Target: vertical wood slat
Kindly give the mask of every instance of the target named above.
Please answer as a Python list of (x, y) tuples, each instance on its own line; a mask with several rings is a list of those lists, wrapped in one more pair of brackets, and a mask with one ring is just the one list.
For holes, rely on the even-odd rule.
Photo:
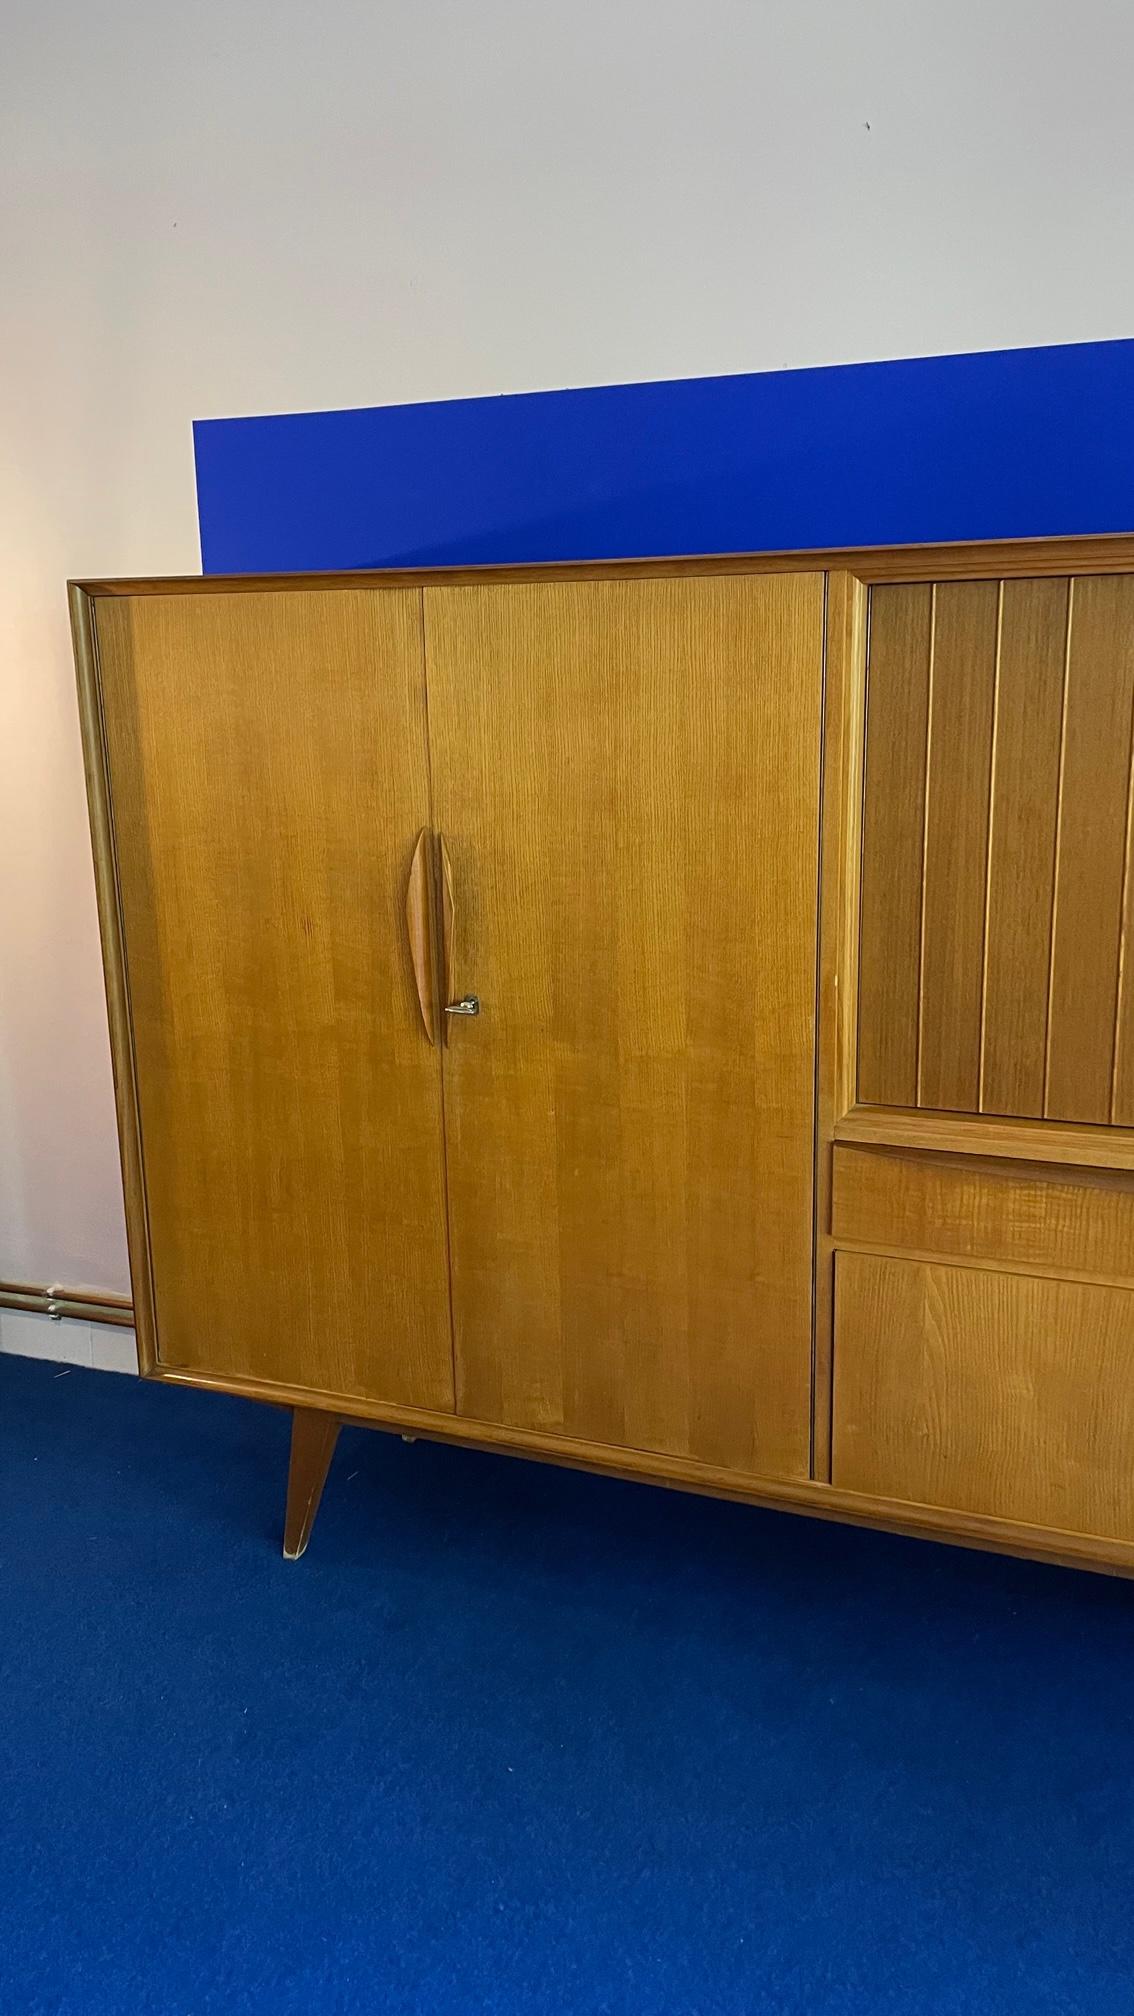
[(1069, 582), (1059, 579), (1005, 581), (1002, 591), (996, 726), (991, 793), (980, 1110), (985, 1113), (1039, 1117), (1043, 1114), (1049, 970)]
[(815, 1221), (811, 1477), (830, 1482), (834, 1256), (831, 1228), (832, 1139), (836, 1123), (856, 1102), (859, 928), (867, 634), (869, 598), (865, 585), (848, 572), (832, 570), (827, 581), (820, 873), (819, 1029), (816, 1064)]
[(913, 1106), (917, 1101), (922, 852), (933, 591), (928, 583), (874, 587), (870, 594), (866, 756), (860, 935), (858, 1097), (861, 1102)]
[(1052, 950), (1045, 1114), (1049, 1118), (1105, 1123), (1111, 1118), (1112, 1088), (1116, 1110), (1129, 1111), (1128, 1064), (1124, 1063), (1115, 1086), (1116, 1007), (1125, 1015), (1127, 1005), (1118, 1003), (1119, 950), (1124, 894), (1134, 678), (1134, 579), (1119, 577), (1076, 577), (1071, 592)]
[(1112, 1125), (1134, 1126), (1134, 972), (1131, 965), (1134, 960), (1134, 731), (1133, 727), (1124, 855), (1123, 906), (1120, 939), (1114, 1056), (1110, 1117)]
[(983, 967), (993, 720), (997, 654), (999, 588), (996, 582), (947, 583), (936, 588), (929, 754), (926, 781), (918, 1104), (941, 1110), (977, 1111), (979, 1106)]

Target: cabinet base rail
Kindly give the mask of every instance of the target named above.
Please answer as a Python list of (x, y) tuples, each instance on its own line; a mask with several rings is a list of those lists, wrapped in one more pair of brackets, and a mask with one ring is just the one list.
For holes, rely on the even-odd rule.
[(605, 1475), (901, 1535), (1134, 1579), (1134, 1542), (1022, 1524), (1014, 1521), (849, 1491), (823, 1481), (748, 1477), (683, 1458), (625, 1448), (610, 1448), (548, 1433), (364, 1403), (353, 1397), (288, 1394), (253, 1382), (166, 1369), (150, 1375), (162, 1382), (231, 1393), (292, 1409), (293, 1420), (283, 1547), (285, 1558), (298, 1560), (308, 1545), (341, 1428), (347, 1424), (399, 1435), (404, 1442), (433, 1441), (543, 1461), (597, 1475)]

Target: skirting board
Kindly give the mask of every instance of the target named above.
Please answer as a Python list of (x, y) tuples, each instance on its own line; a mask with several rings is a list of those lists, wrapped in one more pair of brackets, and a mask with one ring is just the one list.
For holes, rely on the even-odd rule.
[(132, 1373), (137, 1371), (134, 1330), (70, 1317), (54, 1319), (44, 1314), (0, 1307), (0, 1354), (20, 1355), (92, 1369)]

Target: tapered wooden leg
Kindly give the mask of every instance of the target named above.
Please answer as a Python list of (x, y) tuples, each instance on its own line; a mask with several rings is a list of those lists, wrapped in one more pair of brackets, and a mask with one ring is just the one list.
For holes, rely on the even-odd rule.
[(327, 1412), (296, 1407), (293, 1416), (283, 1549), (285, 1559), (296, 1560), (303, 1554), (308, 1543), (341, 1426), (339, 1418)]

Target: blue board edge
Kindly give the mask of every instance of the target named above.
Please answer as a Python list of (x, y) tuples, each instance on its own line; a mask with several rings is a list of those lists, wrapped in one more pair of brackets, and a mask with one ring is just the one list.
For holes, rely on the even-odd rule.
[(316, 412), (197, 421), (194, 436), (202, 562), (205, 573), (316, 571), (398, 565), (485, 564), (1094, 534), (1134, 529), (1134, 339), (1113, 340), (914, 359)]

